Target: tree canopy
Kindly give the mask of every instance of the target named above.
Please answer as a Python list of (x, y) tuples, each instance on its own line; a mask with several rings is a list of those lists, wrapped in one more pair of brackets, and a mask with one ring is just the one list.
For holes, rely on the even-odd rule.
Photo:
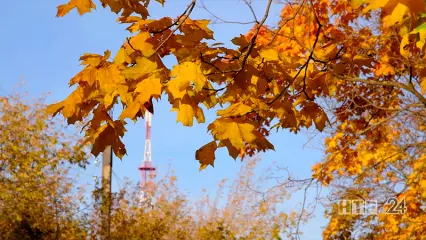
[[(424, 0), (301, 0), (287, 1), (281, 12), (281, 20), (273, 26), (264, 25), (272, 6), (272, 0), (265, 1), (265, 11), (262, 17), (254, 17), (255, 24), (250, 32), (237, 35), (232, 39), (233, 49), (214, 40), (214, 34), (209, 28), (209, 20), (190, 18), (197, 1), (192, 0), (179, 17), (175, 18), (167, 16), (157, 19), (149, 18), (149, 8), (155, 2), (134, 0), (109, 1), (101, 0), (101, 5), (116, 13), (120, 24), (128, 24), (129, 35), (111, 61), (108, 49), (103, 55), (85, 54), (80, 59), (85, 68), (69, 81), (77, 87), (66, 99), (49, 107), (49, 113), (61, 113), (71, 125), (88, 117), (89, 121), (84, 127), (88, 143), (93, 143), (92, 154), (97, 155), (111, 144), (116, 155), (121, 158), (126, 152), (121, 138), (125, 133), (126, 120), (136, 120), (143, 117), (146, 111), (154, 112), (155, 101), (166, 94), (172, 110), (177, 112), (177, 120), (186, 126), (205, 121), (204, 112), (218, 106), (217, 118), (207, 126), (213, 140), (200, 148), (195, 155), (202, 168), (214, 164), (216, 148), (226, 147), (233, 159), (273, 149), (273, 144), (268, 141), (269, 131), (283, 129), (297, 133), (303, 128), (315, 127), (319, 131), (329, 130), (329, 136), (325, 141), (327, 157), (313, 168), (313, 177), (327, 185), (331, 184), (339, 190), (336, 199), (346, 199), (358, 196), (384, 200), (378, 204), (386, 210), (386, 197), (391, 196), (407, 200), (407, 214), (397, 215), (381, 214), (368, 217), (361, 215), (342, 216), (337, 214), (336, 206), (329, 213), (331, 220), (323, 236), (329, 239), (355, 238), (382, 239), (420, 238), (426, 232), (423, 206), (425, 201), (425, 121), (426, 93), (425, 42), (426, 38), (425, 5)], [(62, 17), (74, 8), (82, 15), (96, 8), (91, 0), (71, 1), (58, 7), (57, 16)], [(124, 107), (118, 119), (112, 119), (107, 111), (120, 102)], [(173, 55), (178, 63), (170, 68), (163, 63), (164, 56)], [(164, 1), (156, 0), (161, 4), (168, 4)]]

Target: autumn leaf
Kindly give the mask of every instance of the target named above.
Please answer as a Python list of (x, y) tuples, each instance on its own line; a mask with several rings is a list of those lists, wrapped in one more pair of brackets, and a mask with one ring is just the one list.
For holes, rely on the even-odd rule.
[(420, 85), (422, 94), (425, 94), (426, 92), (426, 80), (424, 77), (421, 81)]
[(357, 8), (363, 4), (364, 2), (364, 0), (351, 0), (351, 4), (352, 8), (356, 9)]
[(53, 114), (51, 115), (55, 116), (64, 108), (64, 104), (62, 100), (61, 102), (60, 102), (53, 104), (49, 105), (46, 109), (46, 113), (49, 114)]
[(82, 65), (89, 65), (94, 67), (98, 67), (100, 64), (105, 62), (110, 56), (111, 52), (107, 50), (108, 51), (105, 51), (103, 56), (98, 54), (85, 54), (80, 57), (80, 61), (82, 61)]
[(215, 154), (216, 148), (217, 150), (217, 145), (215, 141), (213, 141), (203, 146), (199, 149), (197, 150), (195, 154), (195, 158), (200, 162), (200, 171), (204, 169), (209, 165), (210, 165), (214, 167)]
[(121, 47), (117, 53), (114, 59), (114, 63), (118, 64), (116, 65), (124, 64), (128, 64), (132, 62), (132, 60), (127, 53), (126, 49), (123, 47)]
[(136, 13), (140, 15), (145, 19), (149, 14), (147, 9), (146, 8), (144, 3), (143, 5), (140, 1), (136, 0), (119, 1), (113, 0), (102, 0), (102, 6), (104, 7), (109, 6), (112, 12), (113, 12), (117, 14), (121, 12), (121, 15), (126, 17), (131, 15), (132, 13)]
[(141, 103), (139, 102), (132, 102), (122, 111), (119, 117), (119, 119), (123, 119), (127, 118), (134, 119), (137, 114), (141, 111)]
[(214, 32), (209, 29), (208, 30), (208, 25), (210, 22), (210, 20), (196, 20), (188, 19), (180, 25), (180, 29), (183, 33), (187, 34), (196, 35), (200, 34), (202, 38), (209, 39), (214, 39), (213, 37), (213, 33)]
[(178, 111), (177, 118), (177, 122), (183, 122), (181, 123), (185, 126), (192, 126), (193, 124), (193, 120), (195, 113), (194, 114), (194, 109), (190, 104), (186, 103), (179, 103), (179, 107), (177, 111)]
[(150, 76), (152, 77), (145, 79), (138, 83), (136, 89), (135, 88), (135, 93), (139, 93), (138, 94), (135, 99), (137, 101), (141, 103), (145, 103), (146, 102), (152, 97), (156, 98), (160, 97), (162, 89), (162, 85), (159, 78), (154, 76)]
[(217, 113), (217, 115), (224, 117), (229, 117), (242, 116), (252, 111), (252, 108), (242, 103), (237, 103), (228, 107), (227, 109), (223, 110), (219, 110)]
[(132, 67), (129, 67), (123, 70), (122, 73), (123, 76), (128, 79), (138, 79), (143, 77), (149, 74), (151, 74), (157, 70), (157, 64), (154, 62), (144, 57), (137, 58), (136, 65)]
[(150, 43), (147, 40), (151, 38), (150, 34), (148, 32), (142, 31), (141, 32), (134, 36), (130, 38), (129, 43), (131, 49), (139, 51), (140, 54), (145, 57), (149, 57), (153, 55), (155, 52), (154, 46)]
[(182, 87), (180, 82), (179, 81), (175, 81), (175, 79), (170, 81), (167, 84), (167, 89), (173, 98), (174, 99), (182, 99), (186, 94), (187, 96), (187, 91), (188, 91), (190, 86), (188, 85), (187, 84), (186, 88)]
[(124, 84), (125, 86), (126, 81), (125, 79), (118, 68), (118, 66), (112, 64), (107, 67), (99, 68), (96, 75), (96, 79), (99, 83), (99, 90), (103, 92), (104, 93), (111, 93), (115, 92), (115, 91), (120, 84)]
[(367, 7), (362, 11), (367, 12), (370, 10), (375, 10), (379, 8), (383, 8), (387, 5), (390, 0), (365, 0), (366, 4), (367, 2)]
[(217, 140), (224, 140), (228, 139), (235, 148), (240, 149), (244, 148), (244, 144), (245, 142), (249, 143), (254, 141), (257, 137), (252, 133), (255, 129), (254, 125), (250, 124), (251, 123), (238, 122), (225, 118), (219, 118), (209, 125), (208, 129)]
[[(119, 122), (115, 122), (114, 125), (108, 123), (103, 125), (98, 129), (93, 137), (93, 145), (91, 153), (95, 156), (99, 156), (99, 153), (103, 152), (108, 145), (105, 144), (108, 142), (112, 142), (112, 148), (116, 156), (121, 159), (126, 153), (126, 149), (125, 151), (124, 145), (120, 139), (125, 130), (123, 127), (119, 127)], [(105, 141), (105, 139), (109, 139), (109, 141)]]
[(264, 59), (264, 60), (271, 61), (277, 61), (279, 60), (279, 56), (277, 51), (273, 49), (264, 49), (259, 52), (260, 57)]
[(185, 126), (192, 126), (194, 117), (196, 118), (199, 123), (203, 123), (205, 120), (204, 114), (202, 109), (192, 103), (191, 104), (191, 100), (187, 94), (182, 100), (177, 100), (176, 103), (177, 107), (172, 108), (172, 111), (178, 111), (176, 123), (177, 122), (181, 122)]
[(245, 36), (241, 34), (239, 37), (236, 37), (232, 39), (232, 43), (238, 46), (242, 49), (246, 48), (249, 44), (249, 42)]
[(62, 17), (69, 13), (72, 9), (77, 8), (79, 14), (82, 15), (91, 11), (91, 9), (96, 9), (96, 5), (91, 1), (93, 0), (72, 0), (66, 4), (61, 5), (57, 7), (57, 12), (56, 17)]
[(409, 12), (409, 8), (405, 5), (399, 2), (392, 12), (392, 14), (388, 16), (383, 20), (385, 24), (383, 25), (386, 26), (391, 26), (396, 24), (397, 23), (401, 23), (405, 14)]
[(158, 2), (162, 5), (164, 6), (165, 0), (155, 0)]
[(356, 55), (353, 59), (354, 63), (357, 64), (364, 66), (371, 67), (373, 66), (371, 65), (372, 59), (358, 55)]
[(241, 151), (232, 145), (232, 144), (229, 139), (226, 139), (219, 142), (218, 147), (223, 147), (224, 145), (227, 149), (229, 154), (234, 160), (239, 156)]
[(174, 79), (170, 81), (174, 83), (175, 83), (177, 88), (180, 90), (184, 89), (189, 86), (192, 82), (193, 83), (196, 91), (200, 91), (203, 88), (206, 83), (207, 79), (204, 75), (201, 69), (199, 64), (192, 62), (184, 62), (174, 67), (170, 74), (170, 76)]
[(314, 122), (316, 127), (319, 131), (323, 131), (324, 127), (325, 129), (326, 124), (329, 120), (327, 116), (324, 112), (320, 112), (318, 116), (314, 118)]

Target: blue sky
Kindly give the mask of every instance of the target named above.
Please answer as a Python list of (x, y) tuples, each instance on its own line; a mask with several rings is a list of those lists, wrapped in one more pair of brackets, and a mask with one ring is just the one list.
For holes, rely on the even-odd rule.
[[(117, 24), (115, 15), (99, 5), (97, 11), (80, 17), (76, 11), (62, 18), (56, 18), (56, 6), (67, 0), (43, 1), (15, 0), (2, 3), (3, 12), (0, 16), (2, 35), (0, 39), (0, 50), (2, 57), (0, 61), (0, 90), (10, 93), (18, 82), (24, 80), (31, 96), (39, 96), (43, 93), (52, 92), (46, 102), (51, 103), (64, 99), (72, 90), (68, 86), (68, 82), (81, 68), (78, 58), (86, 52), (102, 54), (107, 48), (114, 54), (129, 34), (125, 30), (126, 26)], [(179, 186), (189, 191), (194, 198), (199, 196), (203, 187), (214, 194), (218, 181), (224, 178), (233, 179), (242, 164), (228, 156), (226, 151), (219, 150), (216, 154), (215, 168), (210, 167), (199, 173), (198, 163), (195, 159), (195, 151), (200, 147), (212, 139), (207, 133), (207, 124), (215, 119), (215, 112), (206, 113), (206, 124), (199, 124), (189, 128), (176, 123), (176, 112), (170, 112), (171, 107), (164, 96), (162, 101), (155, 105), (155, 114), (153, 118), (152, 139), (153, 160), (159, 171), (159, 175), (166, 170), (170, 162), (179, 180)], [(264, 159), (261, 167), (269, 166), (275, 161), (289, 169), (295, 177), (303, 178), (310, 177), (310, 170), (313, 163), (322, 158), (322, 152), (302, 146), (308, 141), (307, 134), (303, 132), (297, 135), (282, 131), (268, 138), (275, 146), (276, 151), (262, 154)], [(121, 180), (127, 177), (135, 181), (139, 181), (140, 175), (137, 169), (143, 158), (144, 136), (144, 122), (140, 121), (134, 125), (131, 121), (127, 126), (127, 133), (123, 140), (129, 153), (122, 160), (114, 160), (114, 188), (118, 188)], [(206, 6), (217, 15), (229, 21), (252, 21), (251, 13), (241, 0), (204, 0)], [(235, 36), (248, 30), (252, 25), (224, 24), (212, 24), (211, 28), (215, 33), (216, 40), (227, 43)], [(189, 2), (184, 0), (174, 1), (170, 0), (164, 8), (154, 3), (150, 12), (153, 17), (168, 16), (179, 16)], [(301, 239), (321, 239), (321, 226), (325, 226), (326, 222), (322, 216), (322, 208), (317, 208), (316, 217), (301, 229), (305, 232)], [(296, 193), (284, 208), (289, 210), (299, 208), (303, 193)], [(100, 168), (92, 167), (80, 174), (90, 182), (94, 174), (100, 176)], [(265, 0), (255, 0), (253, 5), (260, 18), (268, 1)], [(268, 23), (276, 23), (282, 5), (274, 5)], [(209, 18), (209, 14), (203, 9), (196, 7), (191, 18)]]

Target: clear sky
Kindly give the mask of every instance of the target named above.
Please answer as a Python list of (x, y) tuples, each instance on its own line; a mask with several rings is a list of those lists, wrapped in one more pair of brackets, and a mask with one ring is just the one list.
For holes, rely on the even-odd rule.
[[(96, 53), (101, 54), (108, 49), (114, 54), (129, 34), (122, 25), (116, 23), (116, 15), (98, 5), (98, 10), (80, 17), (74, 9), (71, 14), (61, 18), (56, 18), (56, 6), (67, 0), (43, 1), (17, 0), (15, 1), (5, 1), (2, 5), (3, 12), (0, 16), (1, 35), (0, 42), (0, 95), (13, 91), (15, 85), (22, 80), (26, 81), (26, 88), (32, 96), (39, 96), (43, 93), (52, 92), (46, 102), (51, 103), (64, 99), (73, 90), (68, 87), (68, 82), (81, 68), (78, 58), (85, 53)], [(153, 160), (159, 171), (159, 175), (167, 169), (170, 163), (175, 171), (180, 187), (189, 191), (194, 198), (199, 196), (203, 187), (214, 194), (218, 181), (224, 178), (233, 179), (241, 166), (240, 161), (234, 162), (223, 149), (216, 152), (215, 168), (209, 167), (202, 172), (198, 171), (199, 165), (195, 158), (195, 151), (213, 138), (207, 134), (207, 124), (215, 119), (215, 112), (206, 113), (206, 124), (199, 124), (189, 128), (176, 123), (176, 112), (170, 112), (170, 107), (165, 96), (155, 107), (155, 114), (153, 118), (152, 139)], [(308, 141), (308, 135), (303, 132), (297, 135), (282, 131), (277, 134), (273, 134), (269, 139), (275, 146), (276, 151), (264, 153), (262, 165), (267, 167), (275, 161), (289, 169), (295, 178), (309, 178), (312, 164), (322, 158), (322, 152), (302, 146)], [(119, 183), (126, 177), (138, 182), (140, 175), (137, 169), (143, 158), (144, 136), (144, 123), (142, 119), (136, 125), (131, 122), (126, 126), (128, 131), (123, 140), (129, 153), (122, 160), (114, 160), (114, 188), (119, 187)], [(251, 21), (253, 16), (241, 0), (204, 0), (205, 4), (212, 12), (229, 21)], [(230, 24), (212, 24), (211, 28), (215, 33), (215, 40), (228, 44), (233, 37), (248, 30), (252, 25)], [(154, 2), (150, 11), (152, 17), (180, 15), (190, 0), (169, 0), (164, 8)], [(321, 227), (326, 225), (321, 206), (315, 211), (316, 217), (301, 229), (304, 233), (301, 239), (321, 239)], [(296, 193), (285, 206), (285, 210), (300, 209), (303, 193)], [(90, 182), (94, 174), (100, 176), (100, 168), (92, 167), (81, 173)], [(267, 0), (254, 0), (253, 5), (260, 18), (264, 10)], [(276, 23), (282, 5), (274, 5), (268, 23)], [(201, 8), (196, 7), (191, 18), (209, 18), (209, 14)]]

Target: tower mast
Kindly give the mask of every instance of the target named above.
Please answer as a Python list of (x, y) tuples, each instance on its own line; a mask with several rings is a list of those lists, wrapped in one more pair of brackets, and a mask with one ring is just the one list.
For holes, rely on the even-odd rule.
[(145, 193), (151, 182), (153, 177), (155, 177), (155, 173), (156, 169), (152, 164), (151, 143), (151, 133), (152, 119), (152, 115), (149, 111), (145, 111), (145, 126), (146, 134), (145, 138), (144, 157), (142, 164), (138, 169), (141, 171), (142, 180), (140, 186), (141, 184), (142, 194), (142, 200), (146, 200)]

